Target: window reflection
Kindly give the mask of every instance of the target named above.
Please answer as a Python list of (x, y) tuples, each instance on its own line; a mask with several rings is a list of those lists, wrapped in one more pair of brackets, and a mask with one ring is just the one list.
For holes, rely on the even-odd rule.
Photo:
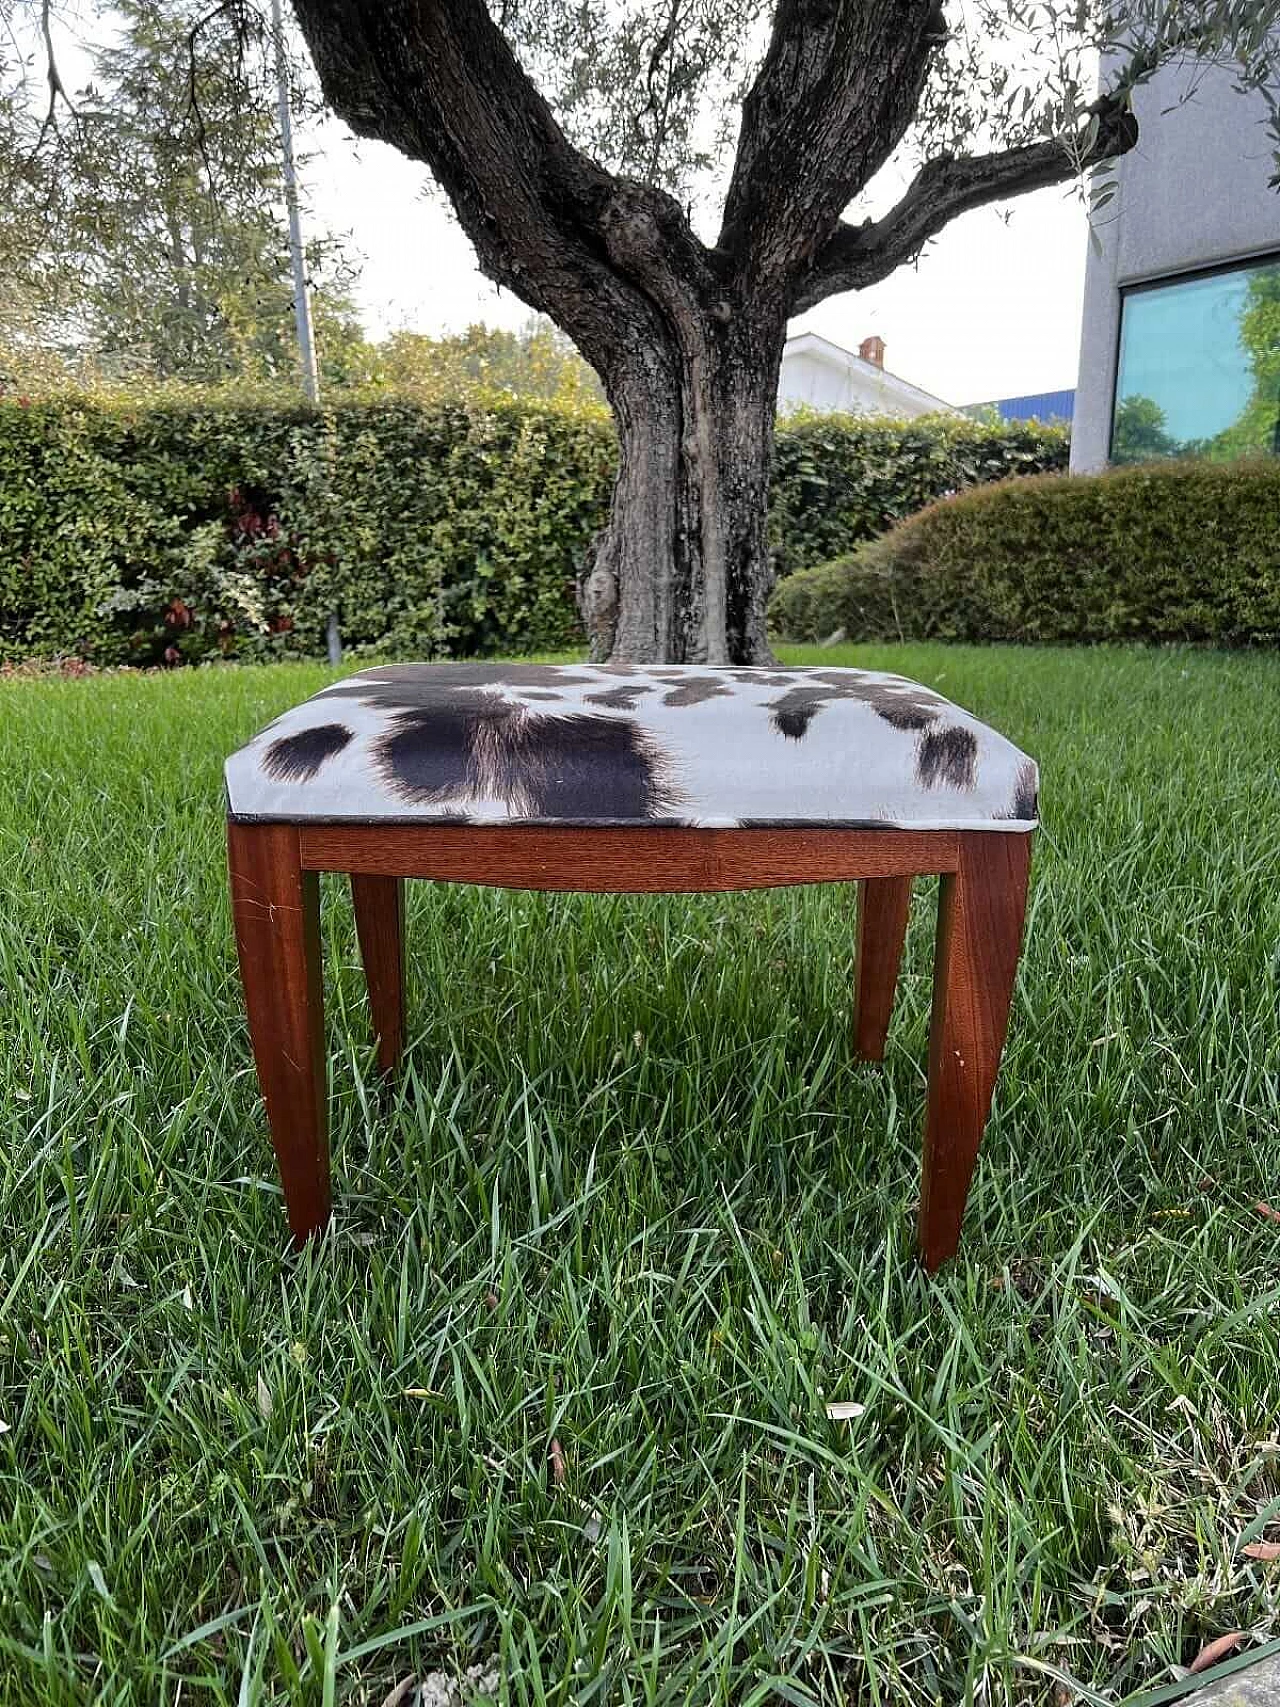
[(1220, 461), (1258, 452), (1280, 453), (1280, 261), (1273, 260), (1127, 292), (1122, 301), (1121, 337), (1111, 449), (1112, 462), (1124, 463), (1171, 456), (1201, 456)]

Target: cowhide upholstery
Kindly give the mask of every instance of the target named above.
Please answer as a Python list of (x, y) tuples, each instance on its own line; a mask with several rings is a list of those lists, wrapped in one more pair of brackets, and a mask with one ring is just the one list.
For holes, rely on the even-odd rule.
[(600, 825), (804, 826), (1031, 830), (1036, 825), (1037, 766), (1004, 737), (931, 690), (895, 675), (840, 668), (720, 668), (701, 666), (404, 664), (367, 669), (331, 686), (279, 718), (226, 763), (229, 810), (238, 819), (378, 823), (426, 821)]

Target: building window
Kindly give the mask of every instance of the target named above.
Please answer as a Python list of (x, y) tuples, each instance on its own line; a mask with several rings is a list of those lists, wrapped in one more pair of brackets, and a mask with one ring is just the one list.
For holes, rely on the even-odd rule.
[(1218, 461), (1261, 452), (1280, 454), (1280, 259), (1275, 258), (1129, 289), (1122, 294), (1120, 341), (1110, 460), (1124, 464), (1168, 456), (1202, 456)]

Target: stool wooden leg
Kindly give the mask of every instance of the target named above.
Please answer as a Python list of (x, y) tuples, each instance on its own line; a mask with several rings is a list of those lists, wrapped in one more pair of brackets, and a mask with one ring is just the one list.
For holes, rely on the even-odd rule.
[(925, 1267), (932, 1272), (956, 1251), (969, 1186), (988, 1112), (1004, 1042), (1024, 920), (1031, 836), (1018, 832), (977, 832), (960, 836), (960, 870), (942, 878), (935, 966), (919, 1246)]
[(912, 878), (908, 876), (867, 879), (859, 883), (854, 1033), (856, 1054), (864, 1060), (879, 1061), (883, 1056), (892, 1011), (910, 905)]
[(228, 822), (229, 863), (234, 921), (250, 1034), (293, 1234), (298, 1243), (323, 1230), (330, 1216), (326, 1067), (324, 1051), (318, 876), (301, 868), (297, 825)]
[(352, 873), (351, 884), (359, 944), (367, 982), (374, 1031), (378, 1041), (378, 1065), (388, 1075), (398, 1067), (403, 1049), (404, 1027), (404, 882), (400, 878)]

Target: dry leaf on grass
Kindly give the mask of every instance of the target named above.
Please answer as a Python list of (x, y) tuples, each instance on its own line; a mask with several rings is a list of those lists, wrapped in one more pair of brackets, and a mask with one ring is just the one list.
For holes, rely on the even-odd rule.
[(563, 1450), (558, 1439), (553, 1437), (550, 1443), (549, 1452), (552, 1468), (554, 1481), (557, 1486), (564, 1486), (566, 1479), (566, 1465)]
[(1212, 1641), (1202, 1648), (1189, 1667), (1189, 1673), (1196, 1674), (1205, 1671), (1232, 1652), (1244, 1639), (1244, 1631), (1234, 1631)]
[(832, 1420), (850, 1420), (863, 1416), (866, 1406), (852, 1400), (828, 1403), (825, 1408), (827, 1417)]
[(413, 1676), (409, 1676), (395, 1685), (382, 1703), (382, 1707), (403, 1707), (418, 1687), (417, 1679)]
[(257, 1377), (257, 1401), (260, 1412), (264, 1419), (269, 1419), (273, 1411), (273, 1400), (269, 1387), (260, 1371)]
[(1259, 1200), (1253, 1206), (1256, 1212), (1265, 1218), (1276, 1223), (1280, 1223), (1280, 1210), (1263, 1201)]
[(1260, 1541), (1243, 1546), (1240, 1550), (1243, 1555), (1251, 1559), (1262, 1562), (1269, 1562), (1280, 1561), (1280, 1542), (1270, 1541)]

